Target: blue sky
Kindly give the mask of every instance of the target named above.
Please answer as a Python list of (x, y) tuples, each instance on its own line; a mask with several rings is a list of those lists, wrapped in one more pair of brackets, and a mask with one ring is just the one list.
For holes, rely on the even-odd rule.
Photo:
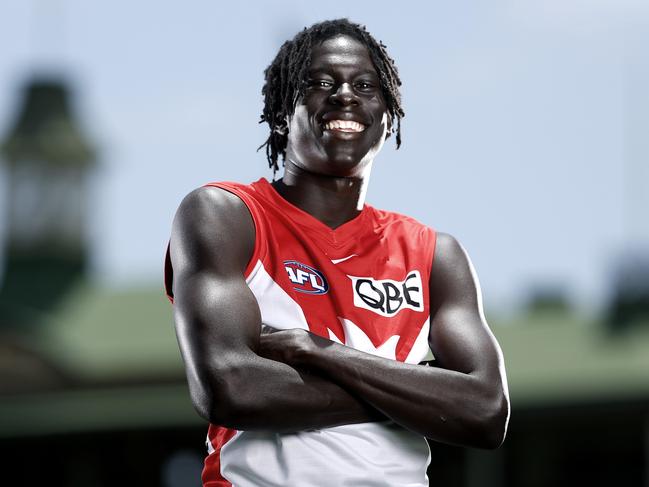
[(507, 310), (520, 304), (531, 286), (562, 285), (579, 306), (596, 307), (605, 299), (611, 264), (626, 247), (649, 241), (649, 224), (643, 220), (649, 186), (649, 94), (649, 5), (639, 0), (581, 1), (562, 0), (387, 2), (381, 1), (329, 2), (325, 5), (303, 2), (128, 1), (35, 0), (3, 3), (0, 7), (0, 134), (5, 134), (18, 101), (21, 84), (34, 72), (63, 72), (77, 90), (76, 108), (82, 125), (100, 149), (100, 166), (93, 176), (88, 207), (93, 249), (93, 276), (109, 286), (158, 281), (173, 213), (183, 195), (209, 180), (251, 181), (271, 174), (256, 147), (265, 139), (266, 129), (260, 125), (262, 72), (284, 40), (314, 21), (344, 16), (366, 25), (375, 36), (386, 43), (401, 72), (406, 117), (403, 122), (403, 146), (398, 152), (389, 140), (375, 163), (367, 201), (376, 206), (408, 214), (440, 230), (454, 234), (467, 247), (480, 276), (487, 305)]

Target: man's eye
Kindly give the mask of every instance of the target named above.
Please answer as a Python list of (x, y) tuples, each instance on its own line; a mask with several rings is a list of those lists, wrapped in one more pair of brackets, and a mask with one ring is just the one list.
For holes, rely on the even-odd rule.
[(333, 84), (332, 82), (325, 80), (310, 80), (309, 82), (309, 86), (313, 87), (322, 88), (329, 88), (334, 85)]
[(366, 81), (361, 81), (356, 84), (357, 89), (364, 90), (368, 90), (373, 88), (375, 86), (371, 83)]

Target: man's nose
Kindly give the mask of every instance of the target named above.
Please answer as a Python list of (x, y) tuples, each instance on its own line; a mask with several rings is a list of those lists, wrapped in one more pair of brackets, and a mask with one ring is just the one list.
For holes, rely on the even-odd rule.
[(358, 104), (358, 98), (352, 87), (351, 83), (341, 83), (336, 91), (332, 94), (330, 98), (332, 102), (336, 104), (345, 105)]

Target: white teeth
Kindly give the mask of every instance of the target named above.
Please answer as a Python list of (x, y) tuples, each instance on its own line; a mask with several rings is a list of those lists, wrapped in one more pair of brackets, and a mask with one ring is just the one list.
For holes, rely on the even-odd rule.
[(333, 120), (328, 122), (323, 126), (327, 130), (338, 130), (348, 132), (362, 132), (366, 127), (362, 124), (354, 121), (338, 120)]

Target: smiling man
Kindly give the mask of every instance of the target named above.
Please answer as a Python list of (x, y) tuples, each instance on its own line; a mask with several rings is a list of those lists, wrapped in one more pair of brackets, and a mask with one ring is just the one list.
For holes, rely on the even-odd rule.
[[(494, 449), (503, 441), (510, 411), (502, 353), (483, 316), (479, 286), (467, 254), (452, 236), (436, 232), (411, 218), (364, 204), (372, 163), (387, 137), (394, 135), (399, 146), (402, 111), (397, 70), (384, 47), (363, 28), (344, 19), (314, 24), (283, 45), (265, 74), (263, 121), (269, 123), (270, 135), (265, 144), (270, 167), (277, 171), (280, 157), (286, 167), (282, 178), (271, 183), (263, 178), (251, 184), (211, 183), (190, 193), (182, 202), (174, 221), (166, 268), (166, 290), (174, 305), (177, 335), (195, 408), (210, 423), (203, 480), (205, 486), (428, 486), (426, 471), (431, 456), (425, 437), (444, 443)], [(423, 365), (435, 355), (435, 366)]]

